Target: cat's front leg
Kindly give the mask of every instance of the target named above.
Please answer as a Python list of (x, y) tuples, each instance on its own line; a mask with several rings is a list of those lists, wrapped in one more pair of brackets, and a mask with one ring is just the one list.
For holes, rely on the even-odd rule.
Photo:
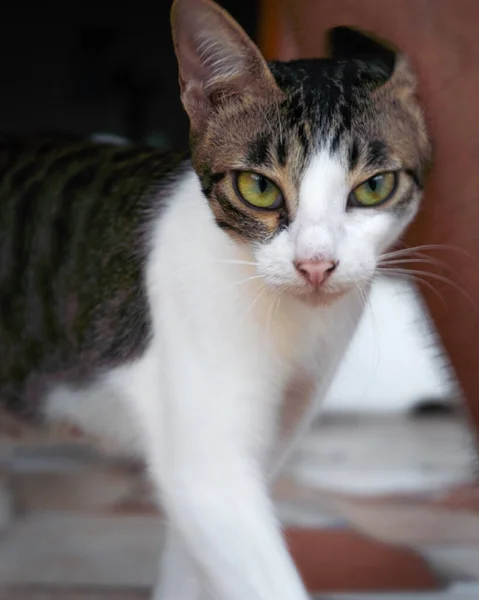
[[(138, 403), (141, 424), (146, 434), (146, 453), (152, 478), (157, 487), (165, 511), (197, 568), (204, 578), (207, 596), (223, 600), (305, 600), (307, 595), (284, 542), (268, 493), (262, 466), (265, 439), (272, 435), (271, 402), (264, 389), (255, 389), (255, 374), (240, 373), (235, 377), (228, 366), (235, 364), (223, 356), (222, 367), (215, 372), (209, 368), (211, 357), (188, 356), (188, 346), (181, 346), (182, 356), (176, 358), (172, 347), (165, 360), (161, 374), (156, 367), (147, 377), (160, 378), (166, 396), (161, 403), (153, 397), (142, 396)], [(170, 588), (165, 588), (163, 600), (177, 600), (181, 597)], [(156, 387), (143, 378), (142, 390), (152, 390)]]
[[(223, 600), (261, 600), (274, 599), (303, 600), (306, 596), (297, 573), (287, 551), (266, 490), (263, 475), (247, 457), (229, 455), (229, 460), (225, 461), (224, 448), (218, 450), (218, 455), (203, 456), (204, 464), (189, 457), (181, 467), (175, 460), (176, 473), (165, 477), (158, 473), (153, 479), (158, 482), (165, 510), (184, 541), (186, 548), (197, 567), (205, 576), (206, 581), (215, 598)], [(183, 599), (179, 589), (174, 589), (175, 575), (171, 570), (168, 574), (169, 581), (161, 600), (172, 600)], [(192, 589), (188, 583), (186, 593), (191, 593), (194, 599), (197, 593), (194, 580)], [(166, 555), (164, 571), (172, 566), (171, 556)], [(183, 576), (189, 580), (192, 575), (189, 569)], [(177, 578), (182, 577), (177, 570)], [(180, 588), (186, 584), (182, 580)], [(191, 600), (186, 595), (183, 600)]]
[(205, 596), (202, 592), (200, 584), (200, 577), (196, 565), (193, 561), (183, 541), (178, 533), (172, 525), (168, 523), (165, 537), (165, 541), (162, 552), (160, 563), (158, 582), (154, 592), (154, 600), (206, 600)]

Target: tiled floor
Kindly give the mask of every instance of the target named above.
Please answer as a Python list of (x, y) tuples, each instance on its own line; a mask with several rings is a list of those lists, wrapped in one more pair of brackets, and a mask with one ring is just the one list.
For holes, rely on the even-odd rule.
[(148, 590), (128, 590), (115, 588), (106, 590), (91, 589), (59, 588), (49, 588), (36, 586), (35, 588), (27, 587), (12, 587), (0, 589), (0, 600), (150, 600)]
[(375, 417), (346, 416), (335, 418), (328, 415), (319, 420), (312, 432), (304, 441), (295, 457), (294, 468), (298, 481), (319, 488), (360, 495), (399, 493), (422, 493), (470, 480), (474, 468), (475, 455), (473, 439), (463, 421), (458, 418), (414, 418), (410, 416)]
[[(45, 587), (37, 588), (19, 587), (0, 590), (0, 600), (150, 600), (149, 590), (127, 590), (119, 588), (98, 590), (86, 589), (49, 588)], [(313, 600), (477, 600), (479, 592), (479, 587), (473, 584), (468, 584), (456, 589), (450, 589), (434, 593), (427, 593), (413, 592), (401, 594), (332, 594), (317, 596)]]
[[(413, 421), (407, 418), (362, 419), (344, 418), (318, 422), (275, 489), (279, 514), (288, 525), (329, 528), (350, 524), (372, 537), (413, 547), (424, 556), (450, 581), (479, 581), (479, 493), (468, 485), (474, 477), (474, 454), (472, 441), (463, 422), (454, 418)], [(97, 600), (134, 600), (146, 597), (143, 591), (154, 583), (161, 541), (161, 521), (138, 474), (79, 449), (61, 447), (18, 451), (10, 463), (9, 479), (16, 498), (16, 513), (0, 538), (0, 600)], [(443, 597), (449, 600), (471, 600), (467, 590)], [(410, 595), (396, 598), (426, 600), (443, 600), (442, 596)], [(344, 600), (366, 600), (366, 596), (343, 596)], [(445, 495), (447, 489), (456, 489), (456, 493)], [(370, 596), (381, 600), (389, 596)]]

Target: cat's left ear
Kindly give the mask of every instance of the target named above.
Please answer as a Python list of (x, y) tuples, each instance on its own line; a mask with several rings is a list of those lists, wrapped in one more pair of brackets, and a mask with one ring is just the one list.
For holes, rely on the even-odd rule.
[(381, 71), (384, 76), (384, 81), (390, 84), (399, 85), (406, 91), (413, 93), (416, 91), (417, 80), (414, 72), (406, 58), (387, 42), (374, 35), (349, 27), (339, 26), (328, 31), (327, 38), (328, 51), (331, 58), (340, 59), (350, 59), (355, 58), (368, 61)]
[(179, 78), (182, 102), (190, 118), (192, 126), (198, 128), (219, 105), (236, 99), (280, 92), (263, 56), (253, 42), (228, 13), (210, 0), (175, 0), (171, 10), (171, 16), (173, 39), (179, 67)]

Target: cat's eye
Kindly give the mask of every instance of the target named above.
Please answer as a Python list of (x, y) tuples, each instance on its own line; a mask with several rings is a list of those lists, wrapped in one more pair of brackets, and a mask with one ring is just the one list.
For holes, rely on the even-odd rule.
[(242, 171), (235, 174), (235, 185), (236, 191), (240, 198), (246, 203), (256, 208), (273, 210), (281, 207), (283, 203), (283, 197), (279, 188), (267, 178), (258, 173), (246, 171)]
[(350, 206), (363, 207), (375, 207), (385, 202), (390, 199), (396, 190), (398, 181), (398, 174), (395, 172), (386, 172), (375, 175), (355, 188), (351, 193), (348, 202)]

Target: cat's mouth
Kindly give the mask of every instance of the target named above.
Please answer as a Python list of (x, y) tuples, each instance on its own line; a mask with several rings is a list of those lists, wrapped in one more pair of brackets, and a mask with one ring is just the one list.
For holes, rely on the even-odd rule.
[(291, 292), (299, 301), (310, 306), (328, 306), (335, 303), (349, 292), (350, 288), (346, 287), (339, 289), (330, 289), (326, 286), (321, 286), (323, 287), (315, 288), (310, 287), (308, 288), (292, 289)]
[(266, 286), (271, 288), (275, 295), (277, 294), (289, 296), (306, 305), (314, 307), (321, 306), (328, 306), (333, 304), (351, 292), (354, 287), (352, 284), (342, 284), (326, 282), (323, 285), (315, 286), (304, 283), (300, 281), (290, 282), (289, 285), (282, 285), (275, 281), (271, 281), (265, 277)]
[(308, 292), (304, 294), (299, 295), (299, 299), (306, 304), (312, 306), (328, 306), (333, 304), (341, 298), (346, 295), (347, 291), (346, 289), (339, 291), (329, 292), (322, 290), (316, 290)]

